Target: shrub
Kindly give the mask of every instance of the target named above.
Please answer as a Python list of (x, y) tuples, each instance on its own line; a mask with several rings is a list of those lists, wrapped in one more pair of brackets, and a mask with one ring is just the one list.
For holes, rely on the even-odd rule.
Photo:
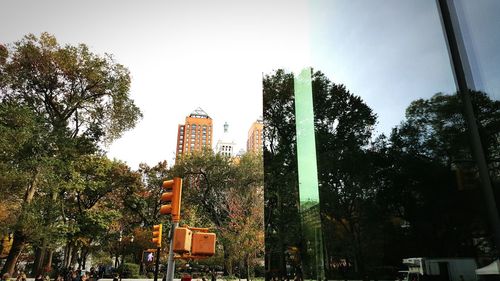
[(118, 273), (121, 273), (123, 279), (124, 278), (137, 278), (139, 277), (139, 273), (140, 265), (132, 263), (123, 263), (118, 269)]

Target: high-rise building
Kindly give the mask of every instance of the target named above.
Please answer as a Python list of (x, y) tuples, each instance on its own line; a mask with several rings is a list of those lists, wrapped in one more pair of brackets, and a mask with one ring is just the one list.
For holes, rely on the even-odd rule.
[(248, 132), (247, 147), (247, 152), (253, 152), (257, 153), (262, 151), (263, 139), (263, 120), (261, 116), (260, 118), (255, 121), (251, 126)]
[(227, 121), (224, 125), (224, 133), (222, 138), (217, 141), (216, 147), (215, 151), (225, 156), (232, 157), (236, 156), (235, 155), (235, 148), (236, 144), (234, 140), (231, 137), (228, 131), (228, 125)]
[(211, 148), (212, 144), (212, 134), (213, 130), (212, 125), (212, 120), (204, 110), (198, 107), (185, 119), (185, 124), (179, 124), (178, 128), (178, 132), (176, 154), (176, 159), (184, 155), (186, 155), (194, 151), (199, 151), (206, 147)]

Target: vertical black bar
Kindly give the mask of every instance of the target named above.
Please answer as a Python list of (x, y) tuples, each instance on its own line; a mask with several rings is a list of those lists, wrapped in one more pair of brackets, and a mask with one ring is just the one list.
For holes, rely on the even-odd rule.
[(158, 279), (159, 266), (160, 256), (160, 247), (158, 247), (157, 250), (155, 265), (154, 281), (157, 281)]
[(478, 166), (480, 179), (480, 183), (488, 213), (491, 228), (493, 232), (497, 251), (500, 252), (500, 220), (491, 182), (489, 175), (489, 171), (480, 138), (478, 127), (471, 100), (469, 90), (473, 89), (473, 85), (468, 85), (467, 81), (473, 81), (473, 77), (467, 77), (465, 69), (467, 67), (467, 73), (471, 76), (470, 68), (460, 30), (458, 21), (458, 17), (452, 0), (437, 0), (443, 27), (447, 41), (451, 61), (459, 91), (461, 97), (463, 102), (465, 116), (470, 135), (473, 156)]

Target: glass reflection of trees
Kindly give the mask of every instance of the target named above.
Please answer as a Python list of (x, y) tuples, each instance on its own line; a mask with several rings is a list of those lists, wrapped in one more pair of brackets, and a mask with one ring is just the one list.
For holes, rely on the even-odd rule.
[[(356, 277), (393, 278), (403, 258), (423, 256), (432, 257), (474, 257), (480, 259), (494, 256), (496, 251), (491, 239), (477, 178), (477, 173), (469, 148), (469, 138), (461, 110), (461, 101), (458, 96), (439, 93), (427, 99), (417, 99), (407, 107), (405, 120), (393, 128), (389, 135), (374, 135), (377, 116), (363, 100), (341, 85), (333, 84), (322, 72), (315, 72), (312, 77), (321, 215), (325, 248), (325, 267), (327, 278)], [(299, 272), (302, 246), (298, 202), (293, 83), (293, 74), (279, 70), (263, 77), (264, 96), (265, 148), (264, 147), (266, 202), (266, 265), (268, 276), (292, 276)], [(500, 102), (492, 100), (483, 92), (472, 92), (472, 96), (484, 146), (487, 150), (495, 189), (499, 190), (500, 126)], [(390, 99), (389, 95), (380, 98)]]

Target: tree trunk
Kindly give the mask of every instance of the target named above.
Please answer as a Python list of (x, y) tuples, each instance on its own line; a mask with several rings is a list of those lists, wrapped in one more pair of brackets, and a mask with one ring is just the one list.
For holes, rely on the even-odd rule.
[(14, 240), (10, 251), (6, 261), (2, 270), (2, 274), (7, 273), (8, 273), (12, 276), (13, 273), (18, 259), (26, 243), (26, 236), (21, 232), (17, 230), (14, 232), (14, 236), (13, 238)]
[[(2, 270), (2, 274), (5, 273), (13, 274), (17, 261), (26, 243), (27, 238), (25, 234), (19, 230), (14, 231), (14, 241), (6, 261)], [(31, 183), (26, 190), (24, 198), (24, 205), (23, 207), (30, 204), (34, 196), (37, 186), (38, 179), (39, 173), (39, 169), (37, 168), (34, 175)], [(21, 211), (21, 215), (23, 211), (24, 213), (24, 208)]]
[(78, 252), (77, 259), (78, 266), (78, 270), (81, 270), (82, 269), (83, 257), (83, 249), (81, 246)]
[(66, 269), (67, 265), (68, 256), (69, 248), (68, 243), (67, 242), (64, 248), (63, 261), (62, 265), (64, 269), (65, 267)]
[(29, 205), (33, 199), (34, 195), (38, 185), (37, 186), (39, 174), (39, 168), (36, 168), (35, 175), (34, 173), (33, 179), (31, 183), (28, 187), (25, 193), (24, 200), (25, 205)]
[(242, 274), (241, 273), (241, 266), (242, 268), (241, 264), (241, 260), (238, 266), (238, 281), (242, 280), (241, 279)]
[(230, 255), (228, 249), (227, 251), (228, 247), (225, 245), (223, 245), (224, 255), (224, 274), (227, 275), (232, 275), (232, 264), (230, 259), (231, 259)]
[(82, 268), (85, 269), (86, 267), (86, 261), (88, 256), (88, 252), (89, 252), (88, 248), (85, 248), (85, 250), (82, 249), (81, 259), (82, 261)]
[(250, 281), (250, 259), (249, 255), (246, 255), (245, 263), (246, 271), (246, 277), (247, 281)]
[(69, 268), (70, 267), (73, 253), (73, 246), (71, 242), (68, 242), (66, 246), (66, 252), (65, 256), (64, 265), (65, 268)]
[(40, 247), (36, 247), (35, 250), (35, 255), (34, 260), (31, 271), (31, 274), (35, 276), (41, 273), (39, 271), (40, 268), (42, 252), (42, 248)]
[(45, 254), (47, 249), (47, 244), (46, 239), (43, 239), (42, 246), (36, 248), (35, 260), (32, 273), (36, 275), (45, 273), (43, 271), (43, 270), (45, 258)]
[[(279, 273), (278, 279), (281, 280), (286, 279), (287, 281), (289, 280), (286, 267), (286, 260), (285, 253), (287, 250), (287, 248), (284, 241), (285, 241), (285, 237), (286, 229), (284, 229), (284, 225), (281, 223), (279, 223), (278, 228), (278, 234), (280, 246), (279, 249), (280, 250), (279, 255)], [(279, 206), (279, 222), (283, 221), (283, 203), (281, 197), (280, 191), (278, 189), (277, 198), (277, 206)]]
[(72, 247), (72, 255), (71, 257), (69, 266), (73, 269), (76, 264), (78, 256), (79, 249), (74, 245)]
[(46, 255), (47, 257), (45, 265), (44, 263), (44, 268), (46, 268), (50, 270), (52, 269), (52, 265), (53, 253), (54, 252), (53, 249), (48, 249)]

